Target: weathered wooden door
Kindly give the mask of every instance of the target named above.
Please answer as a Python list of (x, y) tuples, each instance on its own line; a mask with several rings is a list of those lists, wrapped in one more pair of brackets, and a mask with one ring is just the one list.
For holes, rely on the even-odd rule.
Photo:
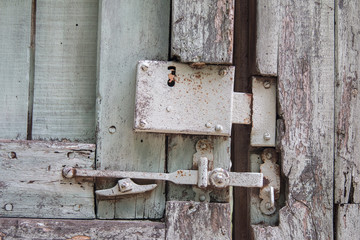
[[(317, 1), (188, 0), (75, 0), (0, 0), (0, 139), (0, 192), (0, 239), (184, 239), (278, 239), (346, 239), (357, 235), (360, 224), (358, 220), (359, 149), (357, 117), (359, 56), (359, 2), (326, 0)], [(95, 197), (94, 190), (112, 188), (116, 183), (116, 179), (65, 179), (61, 174), (63, 167), (68, 165), (88, 169), (158, 172), (171, 172), (181, 169), (192, 169), (197, 141), (205, 139), (212, 143), (215, 166), (236, 171), (259, 171), (263, 149), (250, 147), (251, 126), (234, 124), (231, 137), (207, 137), (195, 135), (170, 135), (150, 133), (135, 133), (133, 129), (135, 98), (136, 65), (139, 60), (174, 60), (178, 62), (235, 65), (235, 91), (251, 92), (251, 79), (266, 79), (277, 82), (277, 121), (276, 146), (282, 178), (275, 213), (264, 213), (260, 208), (259, 190), (234, 188), (209, 193), (212, 203), (199, 203), (199, 191), (191, 186), (182, 186), (158, 181), (156, 190), (147, 193), (124, 198), (100, 199)], [(231, 236), (231, 213), (233, 209), (233, 223)], [(155, 181), (141, 181), (146, 185)]]

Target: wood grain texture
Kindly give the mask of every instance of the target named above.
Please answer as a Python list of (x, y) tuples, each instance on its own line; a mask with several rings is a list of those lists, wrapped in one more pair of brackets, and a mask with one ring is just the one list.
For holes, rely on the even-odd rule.
[[(279, 211), (280, 222), (278, 227), (263, 228), (258, 226), (253, 228), (256, 239), (333, 239), (333, 171), (334, 141), (334, 7), (334, 1), (327, 0), (319, 3), (311, 1), (281, 1), (280, 7), (281, 17), (281, 25), (279, 41), (278, 85), (279, 111), (283, 122), (280, 132), (280, 143), (282, 172), (287, 179), (287, 198), (286, 206)], [(268, 238), (261, 233), (268, 234)]]
[(359, 220), (360, 212), (360, 206), (357, 204), (342, 204), (340, 205), (339, 205), (337, 210), (336, 225), (335, 224), (336, 232), (336, 239), (340, 240), (343, 239), (355, 239), (359, 237), (360, 233), (360, 218)]
[(84, 144), (53, 142), (29, 141), (20, 141), (0, 140), (0, 170), (1, 174), (0, 183), (0, 217), (26, 217), (49, 218), (94, 218), (94, 204), (93, 183), (82, 179), (64, 179), (62, 176), (62, 169), (64, 165), (77, 166), (81, 168), (93, 169), (95, 160), (95, 145), (91, 144)]
[(279, 9), (280, 0), (274, 0), (268, 1), (256, 0), (253, 4), (254, 9), (250, 19), (250, 25), (254, 26), (251, 33), (249, 42), (251, 51), (249, 57), (251, 74), (265, 76), (277, 76), (278, 51), (278, 43), (279, 31), (281, 26), (279, 21), (280, 15), (280, 7)]
[(231, 64), (233, 55), (233, 32), (234, 10), (234, 0), (218, 0), (214, 1), (210, 0), (174, 0), (172, 3), (172, 24), (171, 53), (172, 57), (177, 59), (181, 62), (201, 62), (221, 64)]
[(73, 240), (108, 239), (140, 240), (165, 239), (165, 224), (160, 222), (140, 221), (118, 221), (96, 220), (70, 220), (48, 219), (26, 219), (0, 218), (0, 239), (10, 240), (17, 239), (31, 240), (30, 239), (46, 240), (50, 239)]
[(360, 39), (360, 19), (359, 15), (360, 7), (360, 2), (356, 1), (337, 1), (336, 6), (336, 13), (337, 23), (336, 36), (337, 40), (336, 45), (336, 67), (337, 71), (335, 108), (336, 128), (336, 144), (335, 167), (335, 203), (360, 203), (360, 144), (359, 137), (360, 125), (359, 121), (360, 113), (360, 98), (358, 91), (360, 84), (358, 75), (360, 72), (360, 57), (359, 55), (360, 47), (359, 43)]
[(79, 0), (73, 1), (61, 0), (57, 1), (37, 0), (35, 67), (34, 96), (32, 138), (48, 140), (59, 139), (68, 139), (72, 141), (95, 142), (95, 107), (96, 85), (97, 37), (98, 9), (98, 0)]
[(179, 239), (206, 240), (214, 240), (231, 239), (231, 211), (230, 204), (218, 203), (199, 203), (191, 202), (169, 201), (166, 206), (166, 239), (170, 239), (175, 240)]
[[(207, 137), (203, 136), (178, 135), (168, 136), (168, 153), (167, 172), (173, 172), (182, 169), (194, 169), (193, 164), (193, 156), (196, 152), (196, 143), (203, 138), (209, 140), (212, 144), (214, 158), (213, 159), (213, 163), (208, 164), (214, 168), (220, 167), (228, 170), (231, 168), (230, 153), (230, 138), (226, 137), (219, 137), (211, 136)], [(170, 201), (176, 200), (183, 201), (195, 201), (196, 194), (194, 191), (192, 186), (182, 185), (177, 185), (172, 183), (168, 183), (167, 194), (167, 200)], [(214, 189), (210, 194), (211, 201), (220, 202), (230, 202), (230, 194), (229, 189)]]
[(25, 0), (1, 0), (0, 5), (0, 84), (0, 138), (15, 139), (26, 139), (27, 135), (28, 100), (29, 94), (30, 62), (30, 46), (31, 24), (31, 1)]
[[(148, 1), (102, 0), (100, 4), (98, 71), (97, 106), (97, 169), (146, 171), (153, 172), (165, 172), (165, 138), (164, 134), (134, 133), (133, 128), (135, 99), (136, 68), (138, 60), (167, 60), (168, 56), (169, 37), (170, 3), (166, 0), (161, 1), (155, 0)], [(163, 218), (165, 207), (165, 184), (158, 181), (158, 187), (151, 193), (130, 198), (107, 201), (98, 201), (98, 217), (110, 219), (115, 218), (135, 218), (139, 219), (148, 218)], [(115, 186), (115, 181), (105, 182), (97, 181), (97, 189), (103, 189)]]

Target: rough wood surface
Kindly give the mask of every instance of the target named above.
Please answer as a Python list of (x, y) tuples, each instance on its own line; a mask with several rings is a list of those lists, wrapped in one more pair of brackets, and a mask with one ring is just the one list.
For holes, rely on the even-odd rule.
[[(97, 168), (101, 169), (164, 172), (165, 168), (165, 138), (164, 134), (134, 133), (133, 129), (135, 98), (136, 67), (139, 60), (167, 60), (168, 56), (170, 2), (166, 0), (161, 1), (155, 0), (148, 1), (102, 0), (100, 4), (98, 70), (97, 115)], [(98, 217), (110, 219), (115, 218), (163, 218), (165, 207), (165, 183), (159, 182), (157, 188), (150, 193), (129, 198), (108, 201), (102, 200), (98, 202)], [(98, 181), (97, 188), (103, 189), (115, 186), (115, 181), (105, 182)]]
[(287, 0), (280, 3), (281, 19), (281, 25), (279, 41), (278, 85), (279, 111), (283, 123), (280, 132), (280, 143), (282, 172), (287, 179), (287, 198), (286, 206), (280, 210), (280, 222), (278, 227), (269, 227), (265, 228), (258, 226), (253, 227), (255, 238), (260, 239), (333, 239), (333, 171), (334, 141), (334, 6), (334, 0), (326, 0), (321, 2), (307, 1), (293, 1)]
[(359, 121), (360, 113), (360, 96), (358, 92), (360, 85), (358, 73), (360, 73), (360, 58), (359, 54), (360, 50), (360, 19), (359, 15), (360, 7), (360, 2), (356, 1), (338, 1), (336, 5), (337, 13), (337, 23), (336, 36), (337, 40), (336, 47), (336, 53), (337, 57), (336, 66), (337, 71), (335, 109), (336, 127), (336, 144), (335, 167), (335, 203), (360, 203), (360, 142), (359, 137), (360, 125)]
[(62, 170), (63, 166), (68, 165), (91, 169), (94, 167), (95, 145), (91, 144), (84, 144), (53, 142), (29, 141), (20, 141), (0, 140), (0, 217), (26, 217), (49, 218), (94, 218), (94, 204), (93, 183), (82, 179), (64, 179), (62, 176)]
[(171, 53), (172, 57), (177, 59), (182, 62), (201, 62), (223, 64), (231, 64), (233, 55), (233, 32), (234, 10), (234, 0), (174, 0), (172, 3), (172, 24)]
[(179, 240), (185, 239), (200, 240), (214, 240), (231, 239), (231, 211), (230, 204), (218, 203), (201, 203), (189, 202), (169, 201), (166, 206), (166, 239)]
[[(220, 167), (229, 170), (231, 166), (230, 155), (230, 138), (226, 137), (211, 137), (183, 135), (176, 135), (168, 137), (168, 153), (167, 172), (173, 172), (182, 169), (194, 169), (193, 164), (193, 156), (196, 152), (195, 144), (202, 139), (208, 139), (212, 144), (213, 154), (214, 156), (213, 163), (208, 164), (214, 168)], [(182, 185), (177, 185), (172, 183), (168, 183), (167, 194), (167, 200), (195, 201), (196, 194), (192, 186)], [(209, 195), (212, 201), (221, 202), (229, 202), (230, 198), (230, 194), (229, 189), (220, 189), (218, 190), (213, 190)]]
[(280, 0), (270, 0), (265, 1), (259, 0), (255, 0), (252, 6), (257, 9), (251, 10), (255, 13), (250, 15), (250, 24), (255, 26), (250, 37), (250, 53), (249, 57), (251, 74), (265, 76), (277, 76), (278, 52), (278, 41), (280, 25), (279, 16), (280, 18)]
[(359, 237), (360, 235), (360, 218), (359, 220), (360, 212), (360, 206), (357, 204), (342, 204), (338, 206), (337, 213), (335, 229), (336, 233), (336, 239), (340, 240), (345, 239), (355, 239)]
[(28, 106), (30, 67), (30, 51), (31, 17), (31, 1), (27, 0), (1, 0), (0, 5), (0, 84), (0, 138), (17, 139), (26, 139), (27, 135), (27, 126)]
[(53, 139), (68, 139), (72, 141), (94, 142), (95, 136), (95, 111), (97, 44), (98, 0), (78, 0), (74, 1), (60, 0), (55, 1), (37, 0), (36, 23), (35, 69), (34, 92), (33, 121), (33, 139), (42, 139), (46, 140)]
[(50, 239), (69, 240), (80, 240), (103, 239), (113, 239), (136, 240), (165, 239), (165, 224), (160, 222), (140, 221), (117, 221), (95, 220), (76, 220), (42, 219), (26, 219), (4, 218), (0, 218), (0, 239), (9, 240), (22, 239), (26, 240), (31, 239), (46, 240)]

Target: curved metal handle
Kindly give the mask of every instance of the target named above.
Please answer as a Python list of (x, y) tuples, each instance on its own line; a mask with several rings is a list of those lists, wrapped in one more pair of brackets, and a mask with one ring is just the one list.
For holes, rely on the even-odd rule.
[(133, 182), (130, 178), (125, 178), (127, 179), (123, 179), (119, 180), (117, 185), (112, 188), (108, 189), (100, 190), (95, 191), (97, 197), (114, 197), (132, 194), (137, 194), (142, 193), (153, 190), (157, 187), (157, 184), (141, 185), (139, 185)]

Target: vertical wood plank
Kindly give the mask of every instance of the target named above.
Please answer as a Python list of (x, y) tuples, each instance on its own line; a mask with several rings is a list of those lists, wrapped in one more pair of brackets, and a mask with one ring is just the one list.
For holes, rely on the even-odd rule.
[(359, 78), (360, 68), (360, 58), (359, 54), (360, 48), (360, 19), (359, 15), (360, 7), (360, 2), (356, 1), (337, 1), (336, 6), (336, 14), (337, 20), (336, 37), (337, 41), (336, 46), (336, 67), (337, 71), (335, 108), (336, 126), (336, 144), (335, 167), (335, 203), (360, 203), (360, 144), (359, 137), (360, 125), (359, 121), (360, 113), (360, 95), (357, 93), (360, 86)]
[(305, 1), (287, 1), (280, 2), (281, 20), (281, 26), (279, 40), (278, 84), (279, 110), (283, 123), (280, 130), (280, 143), (282, 171), (288, 182), (287, 202), (285, 207), (280, 210), (280, 222), (278, 227), (263, 228), (258, 226), (253, 228), (255, 237), (264, 232), (270, 233), (268, 239), (333, 239), (333, 167), (334, 145), (334, 0), (326, 0), (321, 2)]
[(0, 170), (1, 174), (0, 183), (0, 217), (25, 217), (48, 218), (95, 218), (94, 206), (94, 189), (92, 180), (88, 181), (85, 179), (67, 179), (63, 178), (62, 173), (63, 166), (67, 165), (81, 167), (79, 168), (93, 169), (95, 160), (95, 144), (85, 144), (54, 142), (30, 141), (20, 141), (0, 140)]
[[(136, 65), (139, 60), (167, 60), (169, 41), (170, 2), (166, 0), (161, 1), (155, 0), (148, 1), (102, 0), (100, 4), (99, 39), (98, 68), (97, 109), (97, 168), (101, 169), (164, 172), (165, 168), (165, 138), (164, 134), (134, 133), (133, 129), (135, 96)], [(99, 200), (97, 208), (99, 218), (135, 218), (139, 219), (146, 218), (162, 218), (165, 207), (165, 183), (159, 182), (157, 188), (150, 193), (129, 198), (112, 200)], [(104, 188), (113, 187), (114, 182), (102, 182), (97, 182), (97, 188)]]
[(254, 8), (250, 20), (250, 25), (254, 26), (253, 30), (250, 36), (250, 44), (251, 54), (249, 55), (250, 65), (250, 70), (252, 75), (271, 76), (277, 76), (278, 50), (278, 41), (280, 25), (279, 17), (280, 13), (279, 9), (280, 0), (272, 0), (268, 1), (256, 0), (252, 3)]
[[(244, 0), (235, 0), (234, 41), (234, 64), (236, 69), (235, 74), (234, 91), (251, 93), (251, 85), (249, 79), (249, 33), (250, 29), (249, 22), (249, 6), (252, 1)], [(233, 240), (246, 240), (250, 238), (250, 223), (248, 194), (249, 190), (246, 188), (233, 187)], [(245, 172), (249, 170), (248, 166), (249, 162), (249, 153), (250, 139), (251, 125), (233, 125), (232, 130), (231, 152), (232, 166), (232, 171), (237, 172)]]
[(231, 211), (230, 204), (218, 203), (201, 203), (187, 202), (171, 201), (167, 202), (166, 211), (166, 239), (179, 240), (186, 239), (199, 240), (212, 239), (221, 240), (231, 240), (231, 219), (230, 221)]
[(30, 63), (31, 14), (32, 2), (27, 0), (1, 0), (0, 5), (0, 84), (0, 138), (15, 139), (26, 139), (27, 135), (28, 101), (29, 93)]
[(336, 230), (336, 239), (340, 240), (343, 239), (353, 239), (357, 238), (360, 234), (360, 222), (359, 218), (360, 214), (360, 206), (357, 204), (342, 204), (340, 205), (339, 205), (337, 210), (336, 225), (335, 224)]
[(71, 1), (61, 0), (57, 1), (37, 0), (36, 38), (34, 96), (32, 138), (49, 140), (56, 139), (67, 139), (73, 141), (94, 142), (95, 134), (95, 111), (97, 43), (98, 0), (81, 0)]
[(218, 0), (214, 1), (210, 0), (172, 0), (172, 30), (171, 53), (172, 57), (177, 59), (181, 62), (201, 62), (223, 64), (231, 64), (233, 55), (233, 32), (234, 10), (234, 0)]

